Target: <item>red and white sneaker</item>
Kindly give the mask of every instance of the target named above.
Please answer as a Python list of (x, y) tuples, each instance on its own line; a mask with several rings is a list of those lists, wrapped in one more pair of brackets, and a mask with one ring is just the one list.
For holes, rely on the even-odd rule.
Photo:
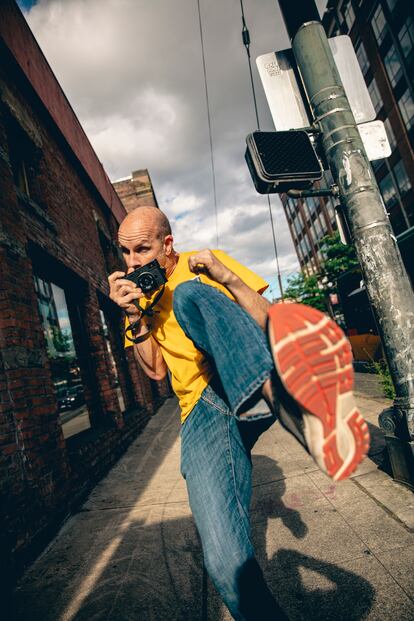
[(352, 391), (354, 377), (350, 344), (342, 330), (326, 315), (306, 305), (279, 303), (271, 307), (268, 313), (268, 333), (275, 366), (282, 388), (276, 389), (276, 395), (281, 401), (280, 421), (284, 427), (297, 437), (321, 469), (335, 480), (345, 479), (354, 471), (369, 449), (369, 433), (367, 425), (356, 407)]

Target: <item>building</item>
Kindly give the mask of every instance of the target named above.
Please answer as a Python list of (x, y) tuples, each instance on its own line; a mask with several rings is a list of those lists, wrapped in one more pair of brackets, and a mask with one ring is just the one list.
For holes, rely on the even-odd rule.
[(158, 207), (157, 201), (149, 173), (147, 169), (140, 170), (134, 171), (130, 174), (132, 175), (113, 182), (113, 185), (127, 212), (129, 212), (135, 208), (142, 206), (151, 206)]
[[(285, 194), (281, 194), (281, 199), (296, 252), (301, 269), (305, 274), (309, 275), (319, 270), (324, 259), (321, 241), (326, 235), (332, 235), (337, 228), (335, 213), (334, 200), (330, 197), (314, 197), (297, 199), (289, 197)], [(329, 173), (325, 173), (325, 182), (323, 186), (328, 185)], [(321, 183), (316, 182), (313, 187), (320, 187)]]
[(2, 497), (0, 544), (1, 589), (8, 590), (17, 574), (45, 545), (65, 518), (85, 497), (99, 478), (103, 476), (144, 426), (168, 391), (167, 383), (149, 381), (135, 361), (130, 347), (126, 352), (123, 346), (123, 313), (109, 298), (107, 275), (124, 266), (116, 241), (117, 229), (126, 212), (15, 1), (5, 0), (0, 5), (0, 419), (0, 493)]
[[(372, 166), (410, 277), (414, 282), (414, 168), (413, 155), (414, 133), (414, 97), (413, 76), (414, 56), (413, 52), (414, 30), (412, 7), (410, 3), (403, 0), (329, 0), (322, 21), (328, 37), (346, 34), (350, 36), (379, 120), (384, 122), (392, 151), (391, 157), (371, 162)], [(306, 274), (319, 268), (322, 257), (319, 244), (321, 237), (335, 229), (333, 202), (317, 198), (298, 201), (282, 195), (282, 199), (298, 258), (302, 269)]]

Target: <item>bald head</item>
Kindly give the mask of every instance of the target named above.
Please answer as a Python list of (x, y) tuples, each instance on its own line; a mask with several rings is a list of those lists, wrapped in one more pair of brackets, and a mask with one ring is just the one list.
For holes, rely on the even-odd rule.
[(152, 206), (143, 206), (135, 209), (129, 213), (122, 222), (118, 231), (118, 237), (123, 256), (128, 269), (128, 273), (156, 259), (162, 267), (166, 268), (168, 276), (173, 270), (176, 264), (178, 256), (174, 250), (170, 224), (165, 214), (157, 208)]
[(143, 206), (136, 208), (127, 214), (125, 218), (122, 222), (119, 228), (119, 235), (121, 236), (128, 231), (137, 227), (150, 227), (153, 231), (156, 238), (163, 240), (167, 235), (171, 235), (171, 227), (167, 217), (159, 208), (152, 206)]

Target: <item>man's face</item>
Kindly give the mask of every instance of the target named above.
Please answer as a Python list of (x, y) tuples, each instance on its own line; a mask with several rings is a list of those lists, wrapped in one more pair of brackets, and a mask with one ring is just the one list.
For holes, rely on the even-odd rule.
[(172, 236), (169, 235), (162, 239), (158, 234), (158, 226), (156, 221), (152, 218), (142, 218), (125, 220), (120, 227), (118, 234), (119, 242), (127, 268), (127, 274), (131, 273), (136, 269), (156, 259), (157, 259), (161, 267), (165, 267), (172, 248)]

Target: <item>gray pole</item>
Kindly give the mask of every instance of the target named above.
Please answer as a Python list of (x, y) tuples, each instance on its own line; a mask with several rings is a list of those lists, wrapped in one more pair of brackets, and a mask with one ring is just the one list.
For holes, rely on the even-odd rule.
[(315, 121), (322, 133), (323, 150), (333, 177), (339, 189), (339, 196), (360, 263), (368, 295), (377, 323), (396, 392), (394, 407), (380, 415), (380, 424), (386, 431), (386, 437), (394, 478), (414, 487), (414, 295), (369, 161), (363, 145), (348, 101), (345, 94), (314, 0), (303, 0), (296, 2), (289, 0), (278, 0), (292, 43), (292, 47)]

